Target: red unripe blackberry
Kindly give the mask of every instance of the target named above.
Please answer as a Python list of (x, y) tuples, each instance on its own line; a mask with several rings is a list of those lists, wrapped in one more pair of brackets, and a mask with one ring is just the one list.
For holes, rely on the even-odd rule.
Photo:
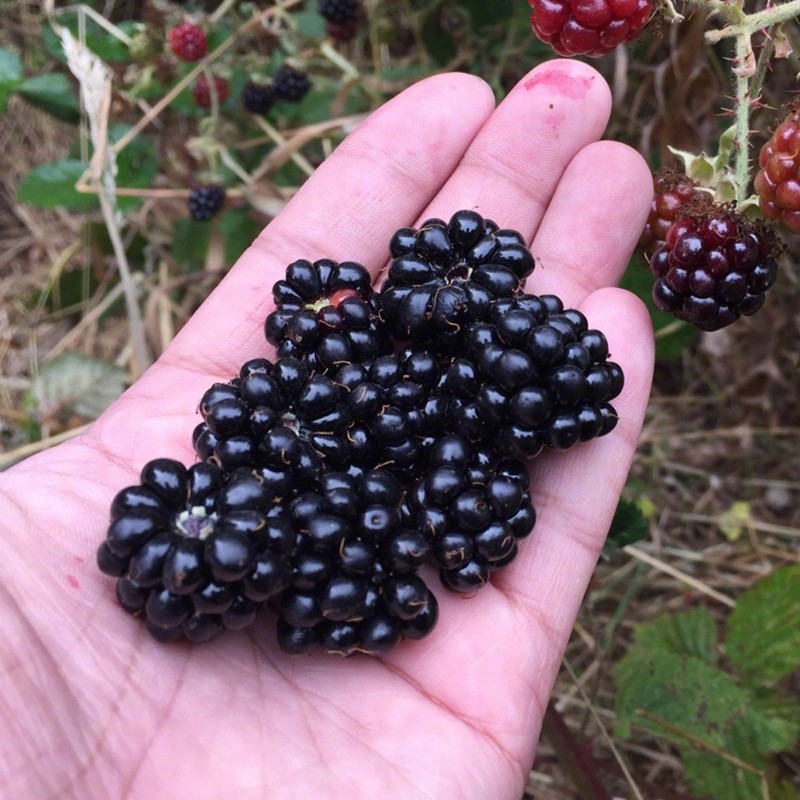
[[(205, 73), (201, 73), (198, 77), (193, 89), (193, 96), (197, 105), (202, 108), (210, 108), (212, 105), (212, 94), (208, 79)], [(213, 78), (218, 104), (224, 103), (227, 99), (229, 95), (229, 83), (225, 78), (215, 75)]]
[(655, 250), (665, 242), (667, 231), (674, 222), (685, 215), (684, 210), (697, 196), (696, 184), (687, 175), (670, 171), (659, 171), (654, 177), (654, 192), (647, 221), (639, 240), (639, 245), (643, 250), (645, 256), (649, 258)]
[(207, 36), (203, 30), (191, 22), (184, 22), (169, 31), (168, 37), (170, 48), (175, 55), (180, 59), (187, 62), (194, 62), (200, 60), (207, 54), (208, 48)]
[(655, 251), (650, 260), (650, 269), (656, 277), (652, 292), (655, 303), (661, 310), (673, 313), (681, 320), (692, 323), (702, 330), (713, 331), (728, 326), (741, 316), (753, 314), (764, 303), (764, 294), (774, 283), (777, 273), (777, 263), (774, 257), (774, 239), (769, 230), (720, 207), (697, 219), (679, 219), (669, 228), (665, 244)]
[(531, 7), (531, 27), (538, 38), (547, 43), (561, 56), (586, 55), (596, 57), (606, 55), (619, 45), (630, 41), (637, 36), (650, 18), (653, 8), (652, 0), (528, 0)]
[(793, 233), (800, 233), (800, 104), (790, 112), (761, 149), (759, 157), (759, 171), (755, 177), (754, 188), (759, 197), (760, 208), (766, 217), (780, 222)]

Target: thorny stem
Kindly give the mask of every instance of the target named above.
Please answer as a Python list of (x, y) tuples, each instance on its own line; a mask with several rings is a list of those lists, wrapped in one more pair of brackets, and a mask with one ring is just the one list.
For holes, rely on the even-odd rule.
[[(723, 0), (687, 0), (687, 4), (695, 6), (711, 14), (719, 14), (727, 23), (722, 29), (707, 31), (705, 39), (712, 43), (731, 37), (735, 37), (735, 66), (734, 71), (735, 94), (734, 153), (735, 151), (734, 171), (736, 203), (740, 206), (747, 199), (750, 180), (749, 142), (750, 138), (750, 110), (757, 102), (769, 62), (774, 53), (773, 35), (781, 24), (800, 16), (800, 0), (792, 0), (749, 14), (745, 13), (739, 3), (730, 3)], [(759, 30), (767, 34), (756, 64), (751, 39)]]
[(736, 56), (737, 68), (735, 81), (736, 89), (735, 139), (735, 188), (737, 205), (741, 205), (746, 198), (749, 184), (749, 149), (750, 127), (750, 107), (751, 93), (750, 78), (746, 71), (747, 64), (753, 57), (749, 36), (736, 37)]

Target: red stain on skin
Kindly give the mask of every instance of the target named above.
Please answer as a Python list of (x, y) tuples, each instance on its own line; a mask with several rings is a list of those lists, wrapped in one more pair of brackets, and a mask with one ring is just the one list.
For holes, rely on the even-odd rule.
[(68, 583), (71, 587), (76, 589), (79, 588), (79, 583), (77, 579), (74, 575), (69, 574), (66, 577)]
[(80, 556), (74, 555), (76, 556), (73, 556), (74, 561), (79, 564), (83, 564), (85, 562), (85, 558)]
[(523, 83), (525, 90), (530, 91), (538, 86), (542, 86), (552, 92), (572, 100), (582, 99), (589, 91), (593, 81), (593, 77), (579, 77), (565, 70), (550, 69), (539, 72)]

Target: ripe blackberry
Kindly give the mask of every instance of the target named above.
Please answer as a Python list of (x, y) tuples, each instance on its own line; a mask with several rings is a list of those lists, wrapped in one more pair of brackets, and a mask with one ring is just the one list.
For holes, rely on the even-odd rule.
[(319, 0), (318, 5), (318, 13), (326, 20), (338, 25), (343, 25), (355, 20), (358, 14), (358, 5), (357, 0)]
[(348, 390), (347, 406), (354, 423), (348, 432), (354, 462), (368, 466), (380, 464), (402, 476), (413, 476), (423, 467), (426, 453), (431, 443), (439, 436), (446, 421), (447, 401), (443, 395), (434, 391), (440, 376), (438, 361), (425, 349), (405, 348), (396, 353), (375, 358), (369, 366), (351, 365), (335, 373), (334, 379)]
[(207, 54), (208, 46), (207, 36), (203, 30), (191, 22), (184, 22), (169, 31), (168, 37), (170, 49), (180, 59), (187, 62), (194, 62), (200, 60)]
[(759, 197), (759, 207), (767, 218), (779, 221), (791, 232), (800, 234), (800, 104), (796, 104), (776, 129), (770, 138), (763, 146), (759, 155), (759, 171), (755, 177), (754, 188)]
[(157, 640), (166, 641), (184, 637), (194, 642), (208, 641), (226, 629), (240, 629), (252, 623), (265, 600), (279, 596), (292, 582), (291, 558), (296, 538), (289, 519), (274, 503), (267, 512), (271, 499), (257, 474), (245, 469), (227, 476), (213, 463), (199, 463), (187, 469), (172, 459), (156, 459), (143, 466), (140, 484), (122, 489), (111, 503), (111, 519), (106, 538), (97, 551), (97, 564), (102, 572), (117, 578), (116, 591), (118, 601), (127, 612), (142, 615), (149, 631)]
[(520, 234), (510, 230), (499, 230), (496, 225), (473, 211), (463, 210), (455, 213), (447, 223), (439, 219), (428, 219), (419, 229), (403, 228), (396, 232), (390, 244), (392, 259), (381, 293), (382, 316), (390, 333), (401, 341), (412, 340), (417, 344), (435, 343), (437, 350), (454, 351), (459, 348), (462, 334), (471, 323), (485, 318), (493, 299), (512, 296), (520, 290), (523, 280), (534, 270), (534, 260)]
[(316, 644), (333, 653), (348, 655), (359, 652), (375, 655), (385, 653), (403, 638), (421, 638), (434, 628), (438, 612), (437, 600), (417, 573), (429, 554), (429, 545), (423, 534), (411, 526), (403, 485), (386, 470), (372, 470), (356, 477), (344, 472), (329, 472), (322, 475), (315, 490), (298, 495), (287, 508), (297, 531), (293, 585), (272, 606), (279, 616), (277, 630), (279, 647), (290, 653), (303, 652)]
[(534, 456), (545, 446), (562, 449), (607, 433), (615, 427), (617, 416), (609, 402), (621, 392), (624, 377), (619, 366), (607, 360), (608, 346), (603, 333), (588, 328), (586, 317), (574, 309), (565, 309), (558, 297), (523, 294), (493, 302), (488, 321), (471, 326), (465, 338), (466, 356), (454, 359), (443, 380), (442, 389), (451, 398), (449, 412), (453, 428), (477, 443), (489, 439), (504, 452), (521, 459)]
[(535, 523), (536, 516), (530, 499), (527, 468), (523, 462), (503, 457), (493, 448), (475, 448), (462, 437), (450, 435), (440, 438), (432, 450), (427, 475), (418, 479), (409, 497), (409, 505), (417, 528), (428, 537), (434, 562), (440, 568), (440, 580), (446, 588), (461, 592), (474, 592), (487, 582), (492, 571), (511, 563), (517, 551), (517, 541), (529, 535)]
[(638, 243), (647, 259), (657, 248), (664, 244), (669, 227), (680, 217), (684, 215), (685, 210), (697, 196), (696, 184), (687, 175), (668, 170), (658, 171), (654, 177), (654, 193), (647, 221)]
[(764, 303), (765, 293), (773, 284), (777, 275), (774, 238), (768, 229), (722, 208), (718, 208), (697, 219), (686, 218), (677, 220), (669, 229), (665, 244), (656, 250), (650, 260), (650, 269), (656, 277), (652, 292), (655, 303), (661, 310), (673, 313), (681, 320), (692, 323), (702, 330), (713, 331), (731, 324), (741, 316), (753, 314)]
[(346, 435), (351, 420), (344, 401), (344, 389), (323, 375), (312, 373), (304, 363), (289, 356), (272, 363), (264, 359), (254, 359), (242, 366), (238, 378), (228, 383), (215, 383), (202, 397), (199, 409), (207, 430), (196, 430), (194, 439), (198, 454), (228, 470), (243, 466), (264, 469), (289, 470), (303, 480), (314, 477), (322, 467), (323, 462), (338, 465), (348, 461), (350, 450)]
[(226, 197), (226, 192), (223, 186), (217, 185), (207, 185), (193, 189), (188, 200), (188, 206), (191, 218), (197, 221), (207, 221), (213, 218), (217, 214), (224, 204)]
[(582, 55), (598, 57), (608, 54), (619, 45), (630, 41), (637, 37), (651, 16), (653, 9), (652, 0), (528, 0), (531, 7), (531, 27), (537, 37), (550, 45), (557, 54), (564, 56)]
[(305, 260), (295, 261), (287, 267), (285, 279), (278, 281), (273, 288), (273, 298), (277, 308), (265, 320), (265, 335), (268, 341), (277, 347), (279, 356), (291, 356), (307, 360), (312, 367), (324, 370), (348, 363), (369, 361), (378, 355), (391, 351), (390, 343), (378, 315), (378, 296), (373, 292), (368, 271), (356, 262), (349, 261), (338, 263), (325, 258), (312, 263)]
[(273, 87), (271, 83), (264, 84), (253, 81), (249, 81), (245, 83), (242, 92), (242, 102), (245, 109), (250, 113), (263, 115), (269, 112), (277, 99)]
[(294, 102), (301, 100), (311, 88), (311, 81), (305, 73), (292, 67), (287, 64), (283, 64), (272, 78), (272, 89), (276, 98)]
[[(202, 108), (211, 108), (212, 104), (212, 94), (208, 79), (205, 73), (201, 73), (198, 77), (193, 88), (193, 96), (197, 105)], [(215, 75), (213, 77), (217, 100), (220, 105), (226, 101), (229, 95), (229, 83), (225, 78)]]

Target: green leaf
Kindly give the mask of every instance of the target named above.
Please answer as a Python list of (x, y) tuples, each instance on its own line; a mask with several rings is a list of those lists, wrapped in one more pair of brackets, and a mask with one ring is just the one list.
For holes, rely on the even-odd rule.
[[(85, 42), (87, 47), (105, 62), (125, 62), (131, 60), (128, 46), (115, 36), (99, 26), (88, 15), (84, 15), (85, 21)], [(48, 53), (62, 63), (66, 62), (60, 38), (51, 28), (44, 28), (42, 32), (42, 41)], [(66, 13), (58, 15), (58, 24), (68, 29), (76, 39), (83, 41), (78, 13)], [(130, 36), (134, 35), (136, 31), (136, 23), (130, 20), (122, 22), (118, 25), (119, 29)]]
[[(138, 136), (129, 143), (117, 156), (117, 175), (116, 182), (118, 186), (129, 188), (149, 188), (158, 173), (159, 166), (154, 144), (151, 138), (144, 136)], [(122, 211), (130, 211), (142, 204), (144, 198), (117, 196), (117, 207)], [(109, 131), (109, 137), (112, 142), (117, 142), (131, 127), (123, 124), (114, 124)]]
[(793, 565), (773, 572), (740, 596), (727, 624), (726, 649), (730, 659), (748, 680), (758, 683), (783, 678), (800, 667), (800, 565)]
[(317, 12), (316, 8), (308, 8), (292, 14), (292, 18), (297, 25), (299, 32), (304, 36), (316, 40), (323, 39), (326, 34), (324, 18)]
[(97, 207), (97, 198), (92, 194), (78, 192), (74, 186), (88, 165), (78, 160), (63, 159), (58, 161), (42, 164), (31, 170), (21, 181), (17, 190), (17, 200), (39, 208), (65, 207), (76, 210), (89, 210)]
[(17, 87), (23, 78), (23, 74), (21, 60), (19, 54), (15, 52), (4, 48), (0, 48), (0, 113), (4, 112), (7, 105), (7, 100), (10, 95)]
[(224, 233), (224, 251), (227, 264), (232, 265), (252, 243), (260, 229), (260, 225), (250, 218), (246, 212), (235, 210), (229, 210), (220, 218), (219, 229)]
[(32, 396), (35, 402), (38, 418), (42, 420), (58, 417), (63, 418), (76, 415), (86, 419), (96, 419), (122, 392), (128, 379), (127, 372), (105, 362), (75, 353), (66, 353), (40, 365), (40, 370), (32, 385)]
[(209, 244), (209, 238), (211, 227), (208, 222), (198, 222), (188, 218), (176, 221), (172, 241), (172, 253), (177, 263), (185, 265), (189, 269), (201, 269), (204, 263)]
[(717, 646), (718, 640), (716, 623), (710, 611), (706, 608), (701, 606), (681, 613), (661, 615), (652, 620), (637, 627), (636, 636), (637, 646), (647, 649), (651, 648), (661, 650), (679, 656), (687, 656), (699, 659), (710, 665), (714, 665), (718, 659)]
[(604, 547), (610, 550), (623, 547), (649, 537), (649, 524), (637, 503), (621, 497), (610, 527), (606, 542)]
[[(736, 685), (733, 678), (700, 658), (678, 654), (652, 645), (646, 638), (640, 642), (637, 634), (637, 642), (614, 668), (618, 688), (616, 704), (621, 735), (628, 735), (632, 725), (646, 729), (678, 745), (685, 746), (688, 742), (678, 731), (718, 748), (725, 748), (725, 733), (744, 713), (749, 697), (746, 690)], [(647, 717), (654, 717), (665, 725)]]
[(656, 359), (660, 361), (676, 361), (693, 344), (697, 337), (697, 330), (691, 325), (678, 321), (673, 315), (663, 312), (656, 307), (651, 293), (654, 280), (642, 258), (634, 256), (622, 278), (620, 285), (637, 295), (645, 304), (649, 310), (656, 335)]
[(80, 120), (80, 114), (78, 102), (73, 87), (65, 75), (58, 73), (51, 73), (31, 77), (27, 79), (18, 87), (17, 91), (27, 102), (47, 112), (56, 118), (67, 122), (76, 123)]

